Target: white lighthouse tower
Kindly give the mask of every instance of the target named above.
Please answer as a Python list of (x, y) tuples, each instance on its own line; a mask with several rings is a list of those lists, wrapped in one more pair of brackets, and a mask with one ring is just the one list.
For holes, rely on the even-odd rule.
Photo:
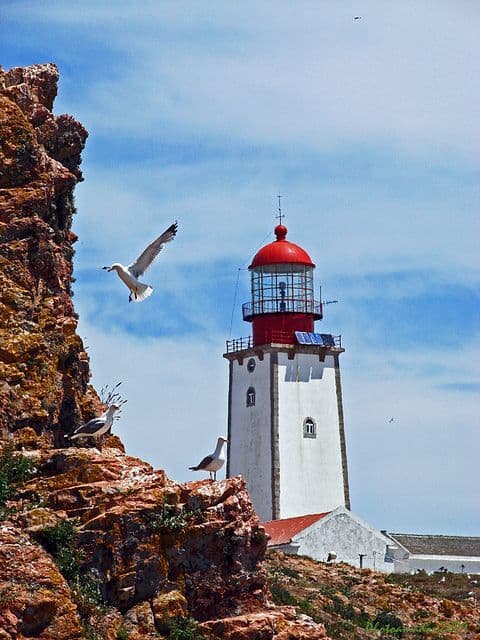
[(314, 321), (323, 319), (322, 302), (314, 300), (313, 262), (305, 250), (286, 239), (287, 228), (281, 223), (274, 229), (276, 240), (260, 249), (255, 255), (249, 268), (251, 275), (251, 301), (243, 304), (243, 319), (252, 323), (253, 333), (251, 337), (227, 341), (227, 351), (223, 356), (229, 360), (228, 449), (227, 476), (244, 475), (255, 508), (260, 518), (264, 521), (330, 511), (341, 505), (350, 508), (339, 361), (339, 355), (344, 352), (339, 336), (314, 332)]

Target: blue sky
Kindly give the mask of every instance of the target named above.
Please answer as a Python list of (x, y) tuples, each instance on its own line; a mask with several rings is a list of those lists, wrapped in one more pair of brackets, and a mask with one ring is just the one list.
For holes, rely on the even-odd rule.
[[(242, 322), (240, 304), (249, 298), (248, 272), (241, 269), (233, 323), (230, 327), (238, 269), (246, 267), (258, 247), (269, 240), (275, 223), (276, 195), (281, 191), (290, 239), (305, 247), (316, 261), (316, 283), (325, 299), (337, 299), (318, 328), (343, 336), (342, 377), (353, 510), (376, 527), (397, 531), (478, 534), (478, 387), (478, 320), (479, 102), (477, 78), (479, 5), (475, 2), (413, 1), (390, 3), (377, 1), (217, 2), (17, 1), (0, 6), (0, 63), (5, 67), (54, 61), (62, 73), (54, 111), (72, 113), (90, 132), (83, 163), (85, 182), (77, 186), (75, 302), (98, 388), (121, 379), (128, 403), (117, 428), (129, 451), (164, 469), (177, 481), (193, 477), (186, 469), (226, 430), (227, 366), (222, 357), (225, 338), (248, 335), (250, 327)], [(153, 296), (141, 305), (128, 305), (128, 295), (118, 280), (97, 268), (107, 263), (130, 260), (175, 218), (180, 232), (145, 278), (156, 288)]]

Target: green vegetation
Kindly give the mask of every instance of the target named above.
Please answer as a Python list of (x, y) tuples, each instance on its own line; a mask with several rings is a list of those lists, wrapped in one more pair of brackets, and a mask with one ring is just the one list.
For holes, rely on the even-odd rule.
[(81, 562), (83, 558), (82, 554), (74, 547), (77, 531), (74, 521), (68, 520), (63, 520), (56, 525), (44, 528), (37, 534), (37, 538), (40, 543), (53, 557), (61, 572), (69, 583), (77, 578), (80, 574)]
[(179, 510), (175, 505), (164, 504), (158, 511), (152, 512), (148, 512), (144, 515), (144, 519), (148, 527), (154, 532), (174, 532), (183, 530), (187, 527), (189, 520), (196, 514), (183, 510)]
[(14, 496), (19, 486), (29, 480), (36, 473), (36, 468), (30, 459), (20, 453), (15, 451), (13, 444), (7, 444), (2, 450), (0, 454), (0, 520), (8, 515), (9, 510), (5, 506), (6, 502)]
[[(287, 565), (276, 564), (268, 569), (270, 591), (275, 604), (294, 606), (298, 612), (309, 616), (316, 622), (324, 624), (330, 637), (340, 640), (349, 640), (354, 637), (359, 628), (365, 629), (370, 622), (369, 616), (365, 613), (359, 613), (347, 599), (351, 594), (351, 588), (349, 584), (338, 585), (336, 588), (330, 585), (314, 582), (316, 587), (312, 588), (312, 582), (309, 576)], [(328, 599), (329, 602), (319, 606), (317, 600), (320, 596)]]
[(167, 638), (170, 640), (204, 640), (204, 638), (198, 631), (198, 624), (193, 618), (174, 618), (169, 626)]
[(440, 574), (446, 579), (442, 582), (439, 577), (441, 575), (437, 573), (430, 575), (423, 571), (419, 571), (414, 574), (390, 574), (385, 577), (385, 582), (408, 588), (414, 591), (452, 600), (461, 601), (467, 599), (476, 586), (474, 580), (479, 578), (475, 576), (470, 577), (468, 573), (452, 573)]
[(288, 605), (295, 606), (298, 604), (297, 600), (286, 588), (281, 585), (277, 583), (271, 583), (270, 588), (273, 600), (276, 605)]
[(288, 577), (294, 578), (295, 579), (299, 579), (301, 576), (299, 572), (298, 571), (287, 566), (281, 566), (283, 567), (279, 567), (279, 572)]
[(84, 640), (103, 640), (103, 636), (100, 636), (99, 634), (93, 625), (88, 622), (83, 622), (82, 625), (83, 626), (84, 636), (83, 635)]
[(104, 601), (100, 587), (100, 580), (93, 570), (88, 571), (82, 567), (83, 553), (75, 547), (77, 532), (76, 524), (71, 520), (63, 520), (56, 525), (44, 528), (36, 534), (37, 540), (53, 557), (60, 571), (70, 585), (77, 605), (82, 613), (87, 615), (100, 608), (104, 607)]
[(128, 640), (129, 634), (128, 630), (126, 628), (122, 626), (117, 632), (116, 636), (116, 640)]

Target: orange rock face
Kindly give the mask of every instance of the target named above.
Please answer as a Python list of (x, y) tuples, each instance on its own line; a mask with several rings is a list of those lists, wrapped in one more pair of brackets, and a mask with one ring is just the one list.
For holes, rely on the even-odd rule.
[[(177, 485), (151, 466), (116, 449), (104, 446), (101, 452), (94, 448), (41, 449), (24, 451), (37, 469), (36, 477), (17, 489), (16, 497), (8, 503), (14, 511), (4, 525), (7, 532), (22, 532), (20, 541), (11, 533), (9, 541), (17, 546), (18, 568), (13, 573), (7, 557), (0, 564), (0, 583), (9, 593), (13, 584), (21, 583), (23, 598), (12, 608), (11, 601), (0, 602), (0, 621), (18, 631), (35, 601), (29, 603), (27, 583), (32, 565), (37, 576), (47, 571), (51, 579), (61, 583), (57, 604), (62, 603), (65, 621), (75, 630), (81, 621), (76, 612), (74, 596), (49, 557), (36, 543), (43, 530), (67, 519), (76, 523), (76, 548), (81, 551), (82, 570), (95, 572), (103, 598), (111, 609), (109, 615), (99, 612), (94, 616), (95, 628), (103, 630), (100, 637), (111, 638), (122, 628), (133, 638), (156, 638), (176, 615), (192, 617), (200, 622), (199, 630), (205, 638), (251, 640), (259, 637), (274, 640), (327, 638), (324, 627), (311, 621), (298, 619), (292, 608), (271, 606), (262, 563), (266, 548), (266, 536), (253, 509), (243, 479), (235, 478), (214, 482), (208, 480)], [(63, 636), (52, 627), (45, 636), (52, 639), (78, 636)], [(31, 552), (27, 557), (18, 551), (27, 539)]]
[[(72, 432), (79, 424), (99, 414), (103, 406), (89, 383), (90, 373), (88, 357), (76, 331), (77, 321), (71, 297), (73, 245), (76, 239), (70, 228), (74, 211), (73, 188), (81, 178), (80, 157), (88, 132), (69, 115), (54, 116), (52, 110), (57, 90), (58, 71), (54, 64), (0, 71), (0, 451), (8, 441), (35, 465), (36, 473), (27, 483), (15, 487), (15, 494), (5, 505), (0, 502), (0, 640), (39, 638), (46, 640), (89, 638), (143, 640), (165, 637), (176, 616), (198, 620), (198, 635), (217, 640), (269, 640), (326, 638), (323, 626), (296, 618), (294, 610), (271, 605), (262, 563), (267, 542), (241, 478), (176, 484), (146, 463), (127, 455), (117, 436), (106, 436), (100, 449), (69, 445), (64, 435)], [(49, 549), (45, 532), (59, 531), (66, 523), (74, 536)]]
[(71, 598), (70, 589), (50, 556), (40, 547), (32, 542), (27, 535), (11, 525), (4, 523), (0, 527), (0, 636), (1, 640), (40, 637), (47, 639), (68, 638), (74, 640), (83, 636), (77, 613), (77, 609)]
[(31, 427), (39, 434), (47, 434), (51, 442), (61, 443), (63, 434), (94, 415), (99, 408), (97, 396), (88, 385), (90, 373), (82, 342), (75, 332), (77, 321), (71, 298), (73, 243), (76, 237), (70, 232), (74, 212), (73, 189), (80, 177), (80, 154), (88, 134), (82, 125), (69, 116), (54, 116), (51, 111), (57, 90), (58, 72), (54, 64), (46, 64), (0, 72), (0, 430)]

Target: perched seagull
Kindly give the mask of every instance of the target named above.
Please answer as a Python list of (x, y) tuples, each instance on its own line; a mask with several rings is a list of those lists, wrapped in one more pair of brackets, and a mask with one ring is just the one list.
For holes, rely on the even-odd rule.
[(104, 266), (103, 269), (110, 271), (115, 270), (120, 278), (130, 290), (129, 301), (141, 302), (152, 294), (153, 288), (149, 285), (140, 282), (138, 279), (149, 267), (167, 242), (172, 241), (177, 232), (177, 222), (175, 222), (161, 235), (148, 246), (135, 261), (126, 267), (119, 263), (114, 263), (110, 267)]
[(225, 461), (225, 458), (223, 454), (223, 450), (224, 444), (228, 442), (224, 437), (218, 437), (215, 451), (211, 454), (205, 457), (197, 466), (189, 467), (190, 470), (196, 470), (194, 471), (203, 470), (208, 471), (212, 480), (212, 473), (213, 475), (213, 480), (216, 480), (216, 473), (223, 465)]
[(112, 426), (114, 418), (114, 414), (121, 408), (116, 404), (112, 404), (100, 417), (93, 419), (77, 428), (72, 435), (65, 436), (71, 440), (82, 437), (99, 437), (108, 431)]

